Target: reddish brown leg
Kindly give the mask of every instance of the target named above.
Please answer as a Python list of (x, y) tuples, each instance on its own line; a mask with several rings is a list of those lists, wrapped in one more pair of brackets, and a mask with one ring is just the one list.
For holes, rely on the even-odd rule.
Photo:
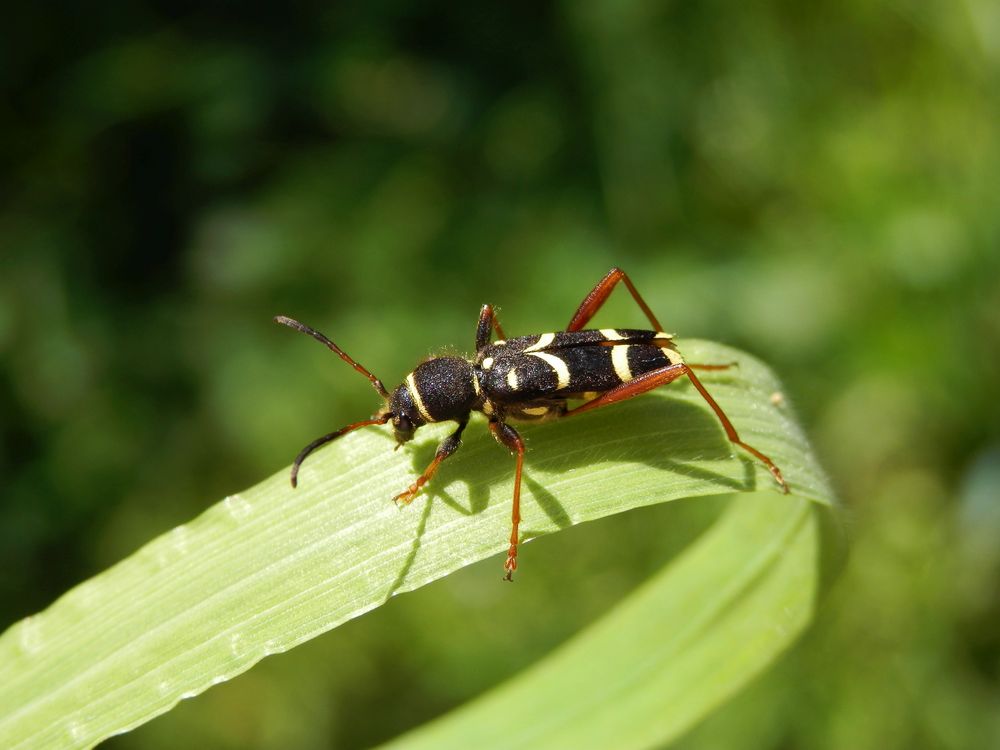
[(762, 462), (777, 482), (784, 493), (788, 493), (789, 489), (780, 470), (770, 458), (752, 446), (742, 441), (728, 417), (687, 364), (679, 363), (656, 369), (619, 385), (594, 399), (566, 412), (566, 416), (580, 413), (632, 398), (686, 375), (717, 416), (731, 442), (742, 448)]
[(615, 267), (598, 283), (584, 299), (568, 325), (565, 331), (577, 331), (583, 328), (603, 305), (618, 282), (623, 280), (633, 298), (642, 310), (656, 331), (662, 331), (662, 327), (629, 278), (620, 268)]
[(517, 552), (519, 536), (520, 510), (520, 493), (524, 453), (524, 445), (520, 436), (511, 426), (501, 422), (490, 422), (489, 427), (495, 438), (504, 445), (516, 455), (516, 462), (512, 509), (512, 529), (509, 542), (508, 555), (504, 565), (505, 572), (504, 580), (511, 581), (513, 572), (517, 567)]
[(424, 485), (433, 477), (441, 463), (449, 456), (457, 450), (461, 443), (461, 435), (467, 424), (467, 420), (460, 423), (455, 431), (440, 443), (433, 460), (419, 477), (410, 485), (408, 489), (393, 498), (397, 504), (408, 505), (416, 496)]
[(669, 383), (685, 374), (685, 366), (681, 364), (674, 364), (653, 370), (621, 384), (589, 401), (567, 411), (565, 416), (574, 415), (612, 404), (632, 398)]
[(293, 488), (297, 487), (297, 476), (301, 465), (307, 456), (320, 447), (334, 440), (351, 431), (365, 426), (385, 424), (392, 417), (389, 413), (372, 419), (360, 421), (323, 436), (313, 441), (300, 451), (293, 463), (291, 471), (291, 484)]
[(501, 340), (507, 339), (491, 305), (485, 303), (482, 308), (477, 326), (476, 341), (476, 351), (478, 351), (490, 343), (490, 336), (492, 331), (495, 330), (497, 337)]
[(716, 414), (723, 426), (730, 441), (739, 446), (760, 460), (770, 472), (781, 488), (783, 493), (787, 494), (789, 489), (780, 470), (769, 457), (740, 439), (736, 430), (722, 409), (705, 388), (698, 377), (693, 373), (689, 367), (684, 366), (689, 378), (699, 392)]

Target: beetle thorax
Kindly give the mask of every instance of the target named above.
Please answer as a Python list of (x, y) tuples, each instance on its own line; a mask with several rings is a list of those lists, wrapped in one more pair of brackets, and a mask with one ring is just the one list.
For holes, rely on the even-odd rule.
[(405, 416), (415, 427), (432, 422), (463, 419), (474, 409), (480, 399), (479, 390), (472, 363), (457, 357), (435, 357), (420, 364), (390, 396), (389, 409), (395, 416)]

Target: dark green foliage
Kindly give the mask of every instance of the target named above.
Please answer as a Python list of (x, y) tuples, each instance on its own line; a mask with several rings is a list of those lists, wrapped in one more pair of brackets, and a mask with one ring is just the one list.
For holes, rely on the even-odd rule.
[[(389, 384), (429, 353), (470, 350), (478, 305), (494, 301), (511, 336), (565, 324), (584, 291), (614, 263), (626, 267), (669, 331), (731, 343), (759, 354), (783, 378), (852, 514), (853, 557), (808, 640), (769, 677), (691, 739), (692, 746), (840, 748), (951, 748), (1000, 742), (997, 638), (1000, 522), (997, 514), (1000, 405), (1000, 216), (996, 209), (1000, 54), (990, 2), (963, 4), (575, 3), (541, 9), (533, 4), (275, 4), (268, 9), (190, 4), (18, 5), (5, 18), (0, 58), (0, 474), (0, 627), (26, 615), (216, 500), (287, 464), (304, 441), (375, 410), (371, 386), (327, 353), (274, 329), (270, 317), (284, 312), (317, 325)], [(601, 611), (668, 556), (671, 518), (646, 523), (617, 519), (543, 542), (591, 558), (595, 574), (574, 586), (555, 568), (514, 592), (492, 590), (468, 570), (423, 603), (401, 601), (215, 691), (120, 741), (121, 746), (169, 747), (181, 730), (196, 744), (364, 746), (465, 699), (542, 652)], [(607, 325), (640, 326), (643, 318), (622, 298), (598, 318)], [(385, 733), (356, 718), (377, 714)], [(303, 673), (325, 659), (338, 668)], [(466, 597), (490, 600), (471, 613)]]

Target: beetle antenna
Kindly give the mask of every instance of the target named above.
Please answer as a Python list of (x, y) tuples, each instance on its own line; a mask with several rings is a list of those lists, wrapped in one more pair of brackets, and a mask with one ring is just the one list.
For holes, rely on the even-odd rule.
[[(284, 325), (311, 336), (322, 343), (371, 382), (376, 391), (385, 399), (389, 399), (389, 394), (381, 381), (337, 346), (332, 340), (316, 330), (296, 320), (282, 315), (274, 316), (274, 322)], [(315, 446), (310, 446), (311, 449), (337, 437), (340, 433), (331, 433), (331, 436), (325, 436), (329, 440), (321, 438)], [(354, 426), (363, 426), (359, 424)]]
[(301, 465), (306, 458), (317, 449), (349, 432), (365, 426), (386, 424), (392, 417), (392, 413), (386, 413), (370, 419), (354, 423), (316, 439), (302, 449), (293, 462), (290, 479), (293, 488), (297, 487), (297, 476)]

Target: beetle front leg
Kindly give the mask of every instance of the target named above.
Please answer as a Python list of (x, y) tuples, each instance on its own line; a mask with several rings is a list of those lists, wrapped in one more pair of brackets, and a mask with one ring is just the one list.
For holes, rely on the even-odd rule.
[(435, 474), (440, 464), (457, 450), (461, 443), (461, 435), (469, 420), (465, 419), (459, 425), (457, 429), (440, 443), (433, 460), (424, 471), (407, 490), (392, 498), (397, 505), (407, 505), (414, 499), (421, 489)]
[(504, 580), (511, 581), (513, 572), (517, 567), (517, 556), (519, 536), (519, 524), (521, 520), (520, 509), (520, 493), (524, 455), (525, 451), (523, 440), (514, 428), (504, 422), (490, 422), (489, 427), (495, 438), (509, 449), (516, 457), (515, 479), (514, 483), (512, 507), (512, 529), (509, 542), (508, 555), (504, 565), (505, 572)]

